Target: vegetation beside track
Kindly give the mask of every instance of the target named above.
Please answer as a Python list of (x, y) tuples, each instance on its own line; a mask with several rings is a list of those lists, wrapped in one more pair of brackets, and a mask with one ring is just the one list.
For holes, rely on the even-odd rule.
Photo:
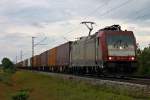
[(138, 74), (143, 75), (150, 76), (150, 46), (146, 47), (142, 50), (140, 49), (137, 50), (138, 58), (138, 64), (139, 66), (137, 74), (140, 75)]
[[(11, 85), (6, 84), (2, 82), (0, 82), (0, 96), (2, 100), (13, 100), (11, 99), (14, 94), (21, 90), (24, 90), (28, 92), (29, 100), (86, 100), (130, 100), (149, 100), (150, 98), (143, 95), (138, 95), (138, 90), (137, 93), (132, 93), (131, 91), (127, 91), (129, 92), (123, 90), (121, 91), (117, 89), (114, 89), (103, 86), (95, 86), (82, 82), (78, 82), (71, 80), (65, 80), (58, 77), (51, 76), (47, 75), (40, 74), (38, 73), (34, 73), (26, 71), (18, 71), (12, 76)], [(131, 94), (133, 95), (129, 95), (129, 93)]]
[(15, 73), (16, 69), (12, 61), (8, 58), (3, 58), (1, 62), (3, 63), (0, 65), (0, 81), (8, 85), (11, 85), (11, 78), (14, 73)]

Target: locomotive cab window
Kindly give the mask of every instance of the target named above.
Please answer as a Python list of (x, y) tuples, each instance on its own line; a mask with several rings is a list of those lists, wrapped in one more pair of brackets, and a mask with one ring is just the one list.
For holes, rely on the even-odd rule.
[(129, 47), (127, 46), (129, 45), (133, 45), (134, 43), (134, 38), (132, 36), (128, 35), (124, 35), (122, 34), (118, 35), (114, 34), (116, 35), (112, 34), (111, 35), (107, 35), (107, 43), (108, 45), (112, 45), (116, 47), (119, 46)]
[(132, 35), (126, 34), (107, 34), (106, 40), (108, 48), (108, 55), (113, 56), (134, 56), (135, 54), (134, 50), (135, 52), (134, 41), (134, 37)]

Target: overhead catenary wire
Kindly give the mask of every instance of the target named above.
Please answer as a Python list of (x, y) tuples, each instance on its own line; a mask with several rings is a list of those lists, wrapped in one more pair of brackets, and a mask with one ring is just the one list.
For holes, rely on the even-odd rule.
[[(103, 13), (102, 13), (100, 17), (107, 15), (109, 13), (114, 11), (115, 10), (119, 9), (123, 6), (127, 5), (129, 2), (134, 1), (135, 0), (128, 0), (110, 9)], [(103, 5), (98, 6), (98, 7), (88, 14), (89, 15), (96, 13), (98, 13), (96, 12), (100, 10), (99, 9), (104, 7), (109, 4), (111, 0), (110, 0), (106, 3), (108, 4), (104, 3)], [(74, 28), (76, 29), (72, 29), (72, 30), (68, 32), (63, 35), (63, 36), (60, 36), (60, 38), (64, 39), (64, 37), (66, 38), (65, 41), (67, 39), (68, 42), (68, 39), (64, 36), (64, 35), (67, 35), (68, 37), (68, 33), (69, 34), (78, 28)], [(86, 19), (88, 18), (85, 18), (82, 20)], [(55, 42), (55, 41), (54, 40), (54, 42)]]
[[(108, 1), (100, 5), (90, 12), (87, 16), (88, 16), (95, 13), (99, 10), (102, 9), (108, 5), (112, 0), (108, 0)], [(88, 19), (88, 17), (87, 17), (86, 17), (81, 20), (83, 21)]]
[(126, 5), (135, 0), (128, 0), (112, 8), (101, 14), (98, 16), (102, 17), (108, 14), (113, 12), (113, 11), (117, 10)]
[[(43, 37), (45, 38), (35, 44), (34, 45), (34, 46), (41, 45), (41, 43), (47, 39), (47, 37)], [(42, 45), (43, 45), (43, 44), (42, 43)]]
[[(145, 17), (148, 15), (150, 15), (150, 13), (142, 15), (139, 16), (137, 16), (133, 19), (137, 19)], [(124, 24), (130, 21), (128, 20), (126, 21), (125, 21), (122, 23), (120, 24)]]
[[(128, 0), (120, 4), (120, 5), (118, 5), (101, 14), (102, 16), (101, 17), (107, 15), (108, 13), (113, 12), (113, 10), (115, 10), (122, 7), (122, 6), (124, 6), (130, 2), (131, 2), (131, 0)], [(103, 5), (98, 6), (98, 7), (88, 14), (89, 15), (96, 13), (101, 8), (105, 7), (107, 5), (110, 3), (111, 0), (108, 1), (107, 4), (105, 3)], [(65, 37), (65, 40), (67, 39), (68, 42), (68, 39), (64, 35), (67, 35), (68, 36), (68, 34), (69, 34), (77, 29), (80, 28), (78, 27), (67, 32), (63, 35), (63, 36), (60, 36), (60, 38), (63, 38), (64, 39), (64, 37)], [(87, 18), (84, 18), (84, 19), (87, 19)], [(53, 42), (55, 42), (54, 40)], [(132, 1), (133, 1), (133, 0)]]
[[(137, 19), (142, 18), (148, 15), (150, 15), (150, 13), (147, 13), (143, 15), (141, 15), (143, 12), (141, 11), (143, 11), (147, 8), (145, 7), (141, 9), (136, 11), (135, 13), (138, 14), (141, 14), (139, 15), (137, 16), (136, 17), (134, 13), (134, 19)], [(130, 21), (129, 20), (129, 19), (125, 20), (120, 24), (124, 24)], [(126, 18), (128, 16), (127, 14)]]
[[(100, 13), (100, 17), (102, 17), (110, 13), (110, 12), (114, 12), (112, 11), (119, 9), (124, 6), (128, 4), (130, 2), (135, 0), (128, 0), (112, 8), (101, 14)], [(95, 13), (98, 11), (100, 11), (98, 10), (102, 7), (102, 9), (105, 5), (106, 6), (104, 2), (103, 6), (98, 6), (98, 7), (91, 12), (90, 13), (90, 14)], [(107, 2), (107, 6), (109, 4), (111, 0), (110, 0)], [(86, 19), (88, 18), (83, 18)]]
[[(111, 0), (108, 0), (107, 2), (100, 5), (93, 10), (88, 14), (88, 16), (92, 14), (96, 13), (97, 10), (98, 12), (98, 10), (103, 8), (104, 7), (105, 7), (109, 4)], [(69, 31), (64, 34), (67, 35), (76, 30), (80, 27), (78, 25), (76, 28)], [(68, 39), (64, 36), (60, 36), (64, 39), (68, 41)], [(86, 17), (82, 19), (82, 21), (88, 19), (87, 17)], [(65, 37), (66, 38), (64, 38), (64, 37)]]
[[(97, 9), (98, 11), (99, 9), (107, 6), (111, 0), (108, 0), (107, 3), (105, 3), (101, 5), (100, 5), (93, 10), (87, 15), (90, 15), (96, 13)], [(66, 33), (65, 34), (65, 35), (69, 34), (79, 28), (79, 25), (77, 28), (73, 29), (70, 31)], [(68, 42), (68, 39), (64, 36), (61, 36), (61, 37), (66, 40), (67, 39)], [(86, 17), (82, 19), (82, 21), (88, 19), (87, 17)], [(64, 37), (65, 37), (65, 38), (64, 38)]]

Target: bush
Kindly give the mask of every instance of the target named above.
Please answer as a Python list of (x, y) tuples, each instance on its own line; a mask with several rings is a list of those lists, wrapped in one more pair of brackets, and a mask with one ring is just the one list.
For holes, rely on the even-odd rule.
[(29, 92), (26, 90), (20, 90), (20, 91), (16, 93), (12, 96), (12, 100), (27, 100), (29, 97)]
[(145, 75), (150, 75), (150, 47), (146, 47), (145, 49), (144, 47), (144, 51), (143, 49), (140, 54), (138, 56), (139, 70), (138, 70), (140, 74)]
[(8, 85), (12, 85), (12, 78), (13, 72), (14, 74), (16, 70), (13, 63), (7, 58), (3, 58), (2, 63), (2, 65), (1, 65), (3, 69), (4, 70), (0, 69), (1, 73), (0, 74), (0, 81), (1, 81), (6, 84)]
[(11, 74), (9, 73), (0, 73), (0, 81), (8, 85), (12, 85)]
[(14, 64), (7, 58), (3, 58), (2, 63), (3, 68), (4, 72), (13, 73), (16, 71)]

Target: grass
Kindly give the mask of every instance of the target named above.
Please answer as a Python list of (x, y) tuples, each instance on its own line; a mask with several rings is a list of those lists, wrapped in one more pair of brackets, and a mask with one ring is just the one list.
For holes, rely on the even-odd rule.
[(18, 91), (23, 90), (27, 90), (29, 93), (29, 100), (86, 100), (84, 99), (89, 100), (150, 100), (150, 98), (148, 97), (141, 98), (135, 95), (128, 95), (122, 91), (123, 92), (118, 92), (117, 88), (116, 90), (111, 89), (113, 88), (108, 88), (104, 86), (94, 86), (83, 82), (70, 80), (66, 80), (62, 79), (59, 77), (54, 77), (46, 75), (35, 73), (23, 71), (19, 71), (13, 75), (12, 80), (12, 85), (5, 84), (4, 82), (0, 82), (0, 100), (11, 100), (12, 95)]

